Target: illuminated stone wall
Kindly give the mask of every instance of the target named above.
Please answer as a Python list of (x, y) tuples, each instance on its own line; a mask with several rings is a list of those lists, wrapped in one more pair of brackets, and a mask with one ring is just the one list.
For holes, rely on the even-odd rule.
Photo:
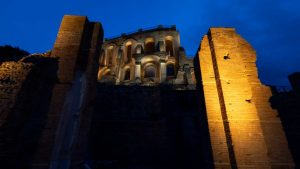
[[(180, 46), (180, 38), (179, 33), (176, 29), (176, 27), (164, 27), (160, 26), (156, 28), (152, 28), (148, 30), (140, 30), (136, 32), (128, 34), (122, 34), (122, 36), (110, 39), (105, 39), (103, 46), (103, 51), (100, 60), (98, 79), (101, 80), (105, 75), (114, 76), (116, 79), (117, 84), (124, 82), (124, 83), (147, 82), (151, 80), (156, 83), (161, 83), (167, 80), (166, 70), (166, 65), (169, 64), (174, 67), (174, 72), (176, 72), (178, 68), (178, 49)], [(145, 69), (149, 66), (155, 69), (154, 76), (149, 79), (145, 76), (144, 78)], [(125, 78), (125, 72), (130, 70), (130, 74), (129, 78)], [(173, 74), (172, 77), (167, 77), (174, 79), (176, 74)], [(172, 43), (167, 48), (167, 42)], [(140, 70), (136, 70), (136, 67), (140, 67)]]
[(293, 161), (289, 151), (285, 135), (282, 129), (281, 122), (277, 116), (277, 112), (271, 109), (268, 99), (271, 97), (271, 90), (259, 82), (256, 66), (256, 55), (250, 44), (238, 35), (233, 28), (211, 28), (208, 34), (203, 37), (198, 54), (199, 60), (207, 114), (209, 131), (211, 140), (214, 162), (216, 168), (247, 168), (251, 167), (260, 168), (293, 168)]
[(157, 26), (159, 27), (143, 30), (139, 30), (136, 32), (125, 34), (121, 36), (109, 39), (105, 39), (102, 49), (102, 52), (99, 61), (98, 81), (102, 83), (118, 85), (128, 85), (132, 84), (137, 85), (148, 85), (171, 84), (179, 84), (188, 86), (188, 88), (193, 89), (195, 88), (195, 83), (193, 80), (194, 74), (192, 59), (187, 58), (183, 47), (180, 46), (180, 36), (175, 26), (169, 27)]

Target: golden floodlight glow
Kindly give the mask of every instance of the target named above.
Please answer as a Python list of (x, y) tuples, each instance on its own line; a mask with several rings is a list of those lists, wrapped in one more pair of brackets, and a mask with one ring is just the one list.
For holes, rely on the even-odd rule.
[(171, 36), (166, 36), (165, 39), (168, 40), (172, 41), (173, 39), (173, 37)]
[[(257, 71), (255, 63), (255, 52), (249, 44), (231, 28), (211, 28), (208, 34), (203, 37), (198, 55), (202, 80), (208, 123), (209, 132), (211, 143), (214, 162), (216, 168), (271, 168), (271, 166), (284, 166), (281, 168), (292, 168), (293, 163), (280, 121), (268, 103), (268, 99), (271, 95), (270, 89), (260, 83), (257, 75)], [(230, 50), (230, 58), (228, 56)], [(284, 157), (279, 159), (278, 157)]]
[(133, 44), (131, 43), (133, 42), (129, 41), (127, 42), (126, 42), (125, 46), (129, 46)]
[(149, 37), (145, 39), (145, 42), (146, 44), (150, 42), (154, 42), (154, 38), (150, 37)]

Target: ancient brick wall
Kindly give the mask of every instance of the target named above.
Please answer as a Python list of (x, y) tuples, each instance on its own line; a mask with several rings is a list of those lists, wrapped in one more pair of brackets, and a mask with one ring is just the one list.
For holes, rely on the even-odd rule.
[(0, 100), (0, 134), (0, 163), (1, 168), (12, 167), (10, 163), (14, 163), (18, 153), (18, 151), (16, 148), (18, 141), (21, 127), (25, 120), (24, 120), (23, 116), (24, 112), (20, 111), (13, 111), (18, 108), (22, 108), (22, 106), (18, 104), (17, 98), (20, 97), (23, 87), (24, 89), (23, 83), (24, 84), (31, 70), (32, 70), (33, 64), (28, 63), (14, 62), (5, 62), (0, 65)]
[(47, 58), (39, 57), (37, 58), (28, 58), (25, 60), (17, 62), (3, 62), (0, 68), (1, 83), (1, 113), (0, 140), (1, 144), (0, 145), (0, 168), (30, 168), (30, 163), (33, 158), (36, 147), (37, 140), (39, 139), (39, 135), (44, 126), (50, 100), (52, 88), (56, 80), (55, 77), (55, 73), (57, 66), (56, 60), (52, 58)]
[(220, 105), (218, 97), (218, 93), (215, 78), (212, 60), (211, 56), (211, 52), (209, 44), (208, 37), (205, 35), (201, 43), (201, 47), (199, 53), (200, 67), (201, 79), (197, 79), (202, 81), (202, 86), (204, 91), (204, 95), (206, 106), (208, 125), (209, 132), (211, 140), (212, 150), (214, 160), (214, 164), (216, 168), (221, 167), (225, 168), (230, 166), (229, 153), (228, 151), (224, 125), (223, 126), (223, 122)]
[(0, 118), (0, 126), (5, 123), (6, 118), (13, 107), (14, 107), (16, 99), (22, 86), (22, 84), (25, 80), (33, 65), (29, 63), (15, 62), (5, 62), (0, 65)]
[(279, 167), (289, 168), (293, 168), (293, 161), (282, 128), (280, 120), (277, 116), (277, 113), (271, 109), (268, 100), (271, 96), (270, 89), (260, 83), (258, 77), (255, 63), (256, 59), (255, 52), (250, 45), (231, 28), (211, 28), (208, 33), (202, 40), (197, 57), (199, 57), (201, 74), (208, 120), (209, 131), (211, 140), (214, 162), (216, 168), (247, 168), (251, 167), (266, 168), (275, 168)]
[(84, 157), (85, 146), (82, 146), (85, 142), (90, 120), (89, 113), (92, 107), (91, 102), (94, 98), (95, 92), (95, 87), (97, 80), (97, 61), (100, 54), (99, 52), (101, 48), (103, 36), (103, 31), (100, 23), (96, 23), (88, 21), (87, 17), (66, 15), (63, 19), (51, 55), (53, 57), (58, 57), (58, 70), (57, 74), (58, 80), (54, 87), (46, 124), (46, 128), (42, 132), (35, 158), (32, 167), (35, 168), (75, 168), (79, 166)]
[[(0, 67), (0, 101), (1, 105), (0, 110), (1, 114), (0, 123), (0, 168), (74, 168), (79, 167), (84, 156), (91, 117), (92, 102), (95, 97), (98, 63), (103, 36), (103, 31), (100, 23), (89, 22), (86, 17), (76, 16), (64, 16), (51, 56), (47, 55), (48, 58), (27, 57), (18, 62), (2, 63)], [(57, 61), (52, 59), (57, 57)]]
[(253, 101), (256, 107), (261, 124), (262, 129), (265, 140), (268, 150), (268, 154), (270, 162), (270, 165), (274, 168), (282, 166), (286, 167), (287, 166), (292, 165), (293, 160), (290, 153), (285, 133), (284, 132), (280, 118), (276, 110), (272, 109), (270, 101), (272, 94), (270, 87), (263, 85), (257, 77), (258, 77), (257, 69), (255, 63), (256, 61), (255, 52), (252, 48), (249, 43), (246, 42), (243, 38), (238, 35), (237, 38), (239, 49), (240, 54), (243, 58), (243, 62), (245, 66), (245, 74), (248, 78), (248, 80), (251, 86), (252, 96), (251, 101)]

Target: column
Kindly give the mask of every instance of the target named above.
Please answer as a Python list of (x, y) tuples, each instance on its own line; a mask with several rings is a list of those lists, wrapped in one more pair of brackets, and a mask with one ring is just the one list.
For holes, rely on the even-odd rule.
[(164, 60), (161, 60), (160, 63), (160, 83), (162, 83), (166, 81), (166, 64)]

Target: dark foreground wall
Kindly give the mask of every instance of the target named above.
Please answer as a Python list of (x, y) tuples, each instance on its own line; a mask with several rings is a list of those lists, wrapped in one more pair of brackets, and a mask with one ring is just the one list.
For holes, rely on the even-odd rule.
[(40, 169), (57, 169), (78, 168), (82, 167), (80, 163), (84, 157), (86, 147), (81, 145), (86, 145), (87, 135), (91, 118), (89, 116), (94, 98), (97, 80), (98, 56), (99, 58), (103, 37), (103, 31), (100, 23), (90, 22), (87, 17), (66, 15), (63, 19), (61, 25), (54, 47), (50, 55), (42, 57), (39, 59), (30, 58), (17, 62), (4, 63), (0, 65), (0, 155), (0, 168), (19, 169), (33, 168)]
[(88, 130), (88, 124), (90, 108), (94, 97), (97, 74), (98, 61), (103, 38), (103, 31), (100, 23), (90, 22), (87, 17), (79, 16), (73, 16), (65, 15), (62, 21), (51, 56), (59, 58), (57, 76), (58, 80), (53, 89), (49, 110), (47, 116), (46, 128), (43, 131), (39, 140), (38, 148), (31, 168), (48, 168), (55, 169), (76, 168), (80, 166), (77, 162), (83, 158), (83, 154), (85, 147), (81, 145), (84, 144), (86, 136), (85, 130)]
[(270, 99), (271, 105), (272, 103), (272, 108), (278, 110), (279, 116), (282, 122), (283, 127), (285, 131), (290, 149), (294, 159), (296, 166), (296, 168), (300, 168), (300, 127), (299, 123), (300, 117), (300, 89), (299, 91), (300, 83), (300, 72), (297, 72), (290, 75), (289, 78), (292, 88), (292, 90), (287, 92), (288, 91), (283, 91), (277, 90), (274, 86), (273, 91), (273, 95)]
[(200, 104), (201, 100), (196, 90), (173, 90), (166, 87), (124, 86), (103, 86), (99, 85), (97, 93), (96, 107), (93, 116), (90, 138), (90, 144), (89, 162), (92, 167), (97, 168), (137, 168), (141, 169), (146, 168), (156, 169), (203, 168), (207, 167), (210, 152), (208, 142), (207, 130), (205, 117), (201, 110)]
[(57, 60), (52, 58), (41, 58), (32, 59), (34, 58), (29, 58), (21, 62), (4, 62), (0, 67), (0, 81), (1, 83), (0, 88), (1, 92), (0, 99), (0, 122), (1, 120), (0, 129), (0, 168), (30, 168), (37, 147), (37, 143), (41, 134), (42, 130), (44, 130), (46, 120), (53, 87), (56, 81)]

